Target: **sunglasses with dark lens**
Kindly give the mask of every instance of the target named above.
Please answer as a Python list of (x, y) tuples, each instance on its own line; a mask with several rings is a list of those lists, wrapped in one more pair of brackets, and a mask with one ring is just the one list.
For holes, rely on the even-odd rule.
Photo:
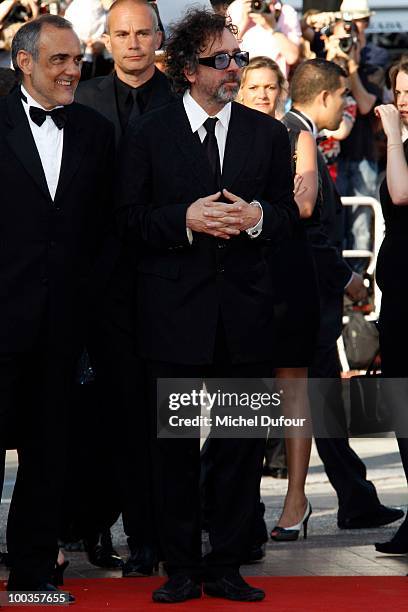
[(210, 57), (198, 58), (198, 63), (204, 65), (214, 68), (218, 70), (222, 70), (227, 69), (230, 65), (232, 58), (238, 67), (242, 68), (248, 65), (249, 61), (249, 53), (244, 51), (239, 51), (231, 55), (227, 53), (220, 53)]

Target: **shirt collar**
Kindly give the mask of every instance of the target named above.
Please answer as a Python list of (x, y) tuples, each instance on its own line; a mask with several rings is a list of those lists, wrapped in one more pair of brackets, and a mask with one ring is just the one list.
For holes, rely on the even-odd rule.
[[(195, 101), (187, 89), (183, 97), (183, 102), (186, 113), (193, 133), (197, 132), (203, 125), (209, 116), (205, 110)], [(215, 115), (225, 130), (228, 131), (231, 114), (231, 103), (229, 102)]]
[(317, 127), (315, 123), (312, 118), (307, 115), (304, 111), (299, 111), (298, 109), (292, 108), (290, 112), (291, 112), (297, 116), (304, 124), (308, 131), (312, 132), (313, 136), (317, 138), (319, 131), (318, 133)]
[(156, 74), (157, 68), (151, 78), (149, 79), (141, 85), (137, 87), (133, 87), (129, 85), (123, 81), (119, 78), (115, 71), (114, 78), (117, 87), (127, 95), (128, 95), (129, 91), (133, 91), (137, 90), (138, 92), (142, 92), (150, 90), (153, 86), (157, 75)]
[(60, 105), (56, 106), (51, 109), (46, 109), (39, 103), (34, 99), (33, 99), (24, 87), (25, 86), (21, 85), (21, 90), (22, 94), (26, 97), (27, 103), (22, 97), (22, 102), (29, 107), (36, 107), (46, 111), (48, 110), (52, 110), (55, 108), (61, 108), (64, 106)]

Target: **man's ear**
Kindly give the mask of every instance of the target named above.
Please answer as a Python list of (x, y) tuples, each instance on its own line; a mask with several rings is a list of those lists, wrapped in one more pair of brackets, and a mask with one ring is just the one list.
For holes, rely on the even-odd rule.
[(160, 49), (163, 39), (163, 34), (161, 31), (157, 31), (155, 34), (155, 50), (156, 50)]
[(330, 95), (330, 92), (327, 90), (323, 90), (319, 95), (321, 99), (320, 101), (323, 106), (326, 107), (327, 105), (328, 99)]
[(185, 67), (183, 73), (184, 71), (184, 75), (188, 82), (193, 84), (196, 80), (196, 70), (192, 70), (192, 68), (190, 67)]
[(101, 38), (107, 49), (109, 53), (112, 53), (111, 42), (110, 34), (104, 33)]
[(28, 52), (24, 50), (20, 50), (17, 54), (17, 64), (20, 69), (24, 75), (31, 75), (32, 71), (32, 67), (34, 62), (32, 55)]

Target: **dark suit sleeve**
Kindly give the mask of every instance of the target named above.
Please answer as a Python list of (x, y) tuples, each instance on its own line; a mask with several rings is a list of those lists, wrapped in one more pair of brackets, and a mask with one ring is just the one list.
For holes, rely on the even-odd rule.
[(264, 214), (263, 227), (261, 236), (266, 239), (284, 239), (290, 236), (293, 225), (299, 221), (299, 212), (293, 196), (293, 182), (290, 145), (286, 128), (276, 121), (270, 139), (272, 150), (271, 162), (269, 170), (269, 179), (265, 190), (260, 201)]
[(351, 278), (352, 270), (335, 247), (328, 245), (320, 245), (312, 244), (321, 289), (324, 289), (330, 293), (344, 293), (345, 288)]
[(100, 167), (101, 178), (100, 185), (100, 196), (99, 200), (101, 204), (100, 209), (100, 216), (98, 220), (99, 228), (99, 235), (102, 243), (106, 235), (111, 232), (114, 225), (113, 190), (113, 175), (115, 167), (115, 150), (114, 129), (112, 124), (108, 121), (104, 121), (105, 133), (104, 145), (99, 152), (101, 162)]
[(114, 212), (113, 177), (115, 165), (115, 147), (113, 126), (105, 120), (103, 125), (98, 126), (99, 130), (98, 151), (94, 153), (98, 155), (100, 178), (96, 198), (95, 215), (94, 219), (97, 241), (94, 273), (92, 281), (92, 288), (95, 294), (105, 287), (112, 273), (113, 259), (113, 250), (111, 245), (117, 243), (117, 236)]
[(143, 130), (143, 120), (142, 122), (129, 127), (122, 143), (118, 158), (116, 194), (117, 192), (117, 215), (121, 236), (126, 232), (131, 241), (142, 242), (153, 248), (169, 248), (181, 246), (189, 246), (186, 228), (186, 212), (191, 203), (175, 203), (170, 205), (154, 208), (151, 201), (154, 188), (153, 182), (152, 161), (154, 157), (154, 149), (160, 143), (152, 143)]

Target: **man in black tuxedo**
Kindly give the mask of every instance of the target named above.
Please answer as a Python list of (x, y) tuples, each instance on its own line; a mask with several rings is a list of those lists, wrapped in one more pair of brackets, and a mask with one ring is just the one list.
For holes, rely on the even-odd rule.
[[(321, 311), (320, 327), (317, 348), (309, 374), (311, 378), (330, 379), (329, 386), (324, 385), (323, 398), (323, 410), (314, 415), (317, 429), (324, 418), (330, 438), (316, 437), (316, 445), (329, 479), (337, 494), (339, 503), (338, 516), (338, 527), (343, 528), (374, 527), (390, 523), (402, 517), (402, 511), (381, 506), (374, 485), (366, 479), (366, 467), (349, 445), (340, 385), (340, 365), (337, 348), (337, 340), (342, 330), (342, 316), (344, 291), (354, 302), (364, 299), (367, 293), (361, 276), (352, 271), (341, 255), (342, 231), (343, 225), (341, 200), (322, 155), (318, 151), (318, 165), (322, 188), (312, 217), (305, 222), (308, 237), (312, 245), (319, 284)], [(282, 120), (288, 128), (295, 131), (307, 130), (317, 135), (323, 129), (336, 130), (342, 120), (347, 90), (346, 74), (337, 64), (321, 59), (306, 61), (296, 69), (291, 84), (292, 108)]]
[[(134, 281), (125, 245), (113, 235), (106, 247), (107, 266), (114, 266), (107, 284), (101, 318), (94, 317), (97, 327), (94, 342), (90, 348), (96, 367), (96, 384), (100, 393), (96, 408), (100, 415), (101, 405), (106, 405), (106, 423), (99, 420), (100, 428), (97, 432), (94, 423), (86, 442), (88, 452), (90, 444), (101, 445), (101, 450), (94, 449), (93, 456), (96, 462), (105, 461), (107, 465), (101, 476), (101, 483), (93, 489), (99, 493), (89, 500), (88, 509), (92, 508), (97, 498), (97, 507), (89, 515), (90, 528), (97, 526), (96, 515), (100, 515), (100, 526), (106, 531), (116, 519), (115, 510), (118, 506), (116, 490), (109, 492), (110, 485), (119, 483), (119, 496), (125, 533), (128, 537), (130, 555), (123, 568), (123, 576), (148, 575), (152, 573), (155, 560), (153, 545), (156, 538), (152, 522), (152, 510), (149, 498), (150, 473), (143, 468), (148, 461), (147, 436), (143, 426), (144, 403), (141, 367), (135, 351), (134, 318), (132, 314)], [(175, 100), (167, 77), (155, 67), (155, 51), (161, 46), (162, 38), (156, 11), (146, 0), (115, 0), (107, 14), (107, 34), (104, 42), (114, 58), (115, 72), (107, 77), (101, 77), (80, 83), (75, 96), (76, 100), (98, 111), (114, 124), (117, 147), (130, 121), (135, 121), (144, 114)], [(86, 537), (90, 560), (101, 566), (115, 567), (119, 558), (103, 544), (105, 540), (87, 532)], [(114, 430), (110, 416), (112, 405), (118, 405), (122, 415), (117, 419), (118, 431)], [(106, 471), (113, 467), (115, 475), (106, 482)], [(109, 510), (110, 500), (115, 500), (114, 507)]]
[[(158, 378), (245, 377), (268, 377), (273, 373), (274, 324), (272, 279), (264, 258), (265, 249), (288, 236), (299, 217), (293, 198), (288, 136), (278, 121), (233, 102), (239, 88), (241, 68), (248, 63), (248, 54), (240, 52), (233, 28), (224, 17), (204, 10), (191, 10), (175, 27), (167, 46), (168, 73), (184, 99), (150, 114), (128, 127), (121, 156), (118, 196), (118, 218), (122, 227), (127, 226), (127, 240), (138, 252), (137, 270), (138, 292), (137, 332), (139, 351), (145, 363), (152, 421), (156, 412), (156, 386)], [(264, 597), (263, 591), (249, 586), (239, 574), (239, 567), (250, 546), (251, 528), (261, 474), (264, 440), (215, 439), (214, 501), (211, 519), (211, 551), (201, 568), (199, 481), (200, 459), (198, 439), (155, 440), (153, 454), (157, 464), (157, 497), (160, 541), (170, 580), (152, 595), (157, 602), (177, 602), (201, 596), (202, 571), (206, 594), (237, 600), (256, 601)]]
[(79, 81), (82, 56), (79, 41), (69, 22), (60, 17), (47, 15), (22, 27), (13, 40), (12, 61), (21, 85), (0, 101), (0, 173), (2, 187), (0, 285), (0, 444), (16, 444), (19, 457), (18, 474), (10, 509), (7, 538), (11, 567), (8, 590), (56, 590), (51, 583), (58, 554), (57, 539), (65, 450), (66, 406), (87, 321), (87, 303), (96, 297), (99, 280), (93, 272), (95, 261), (102, 242), (112, 195), (110, 176), (113, 161), (114, 137), (112, 126), (97, 113), (73, 102), (75, 89)]

